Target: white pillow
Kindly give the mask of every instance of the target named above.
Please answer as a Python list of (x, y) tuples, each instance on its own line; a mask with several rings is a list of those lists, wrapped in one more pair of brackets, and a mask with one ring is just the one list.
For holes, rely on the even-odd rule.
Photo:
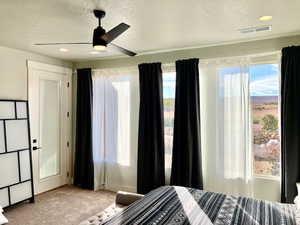
[(296, 206), (297, 210), (300, 210), (300, 196), (299, 195), (295, 197), (294, 202)]
[(300, 183), (296, 183), (298, 194), (295, 198), (294, 201), (296, 208), (295, 215), (296, 213), (296, 224), (299, 225), (300, 225)]
[(8, 223), (8, 221), (1, 212), (0, 214), (0, 225)]
[(297, 188), (298, 196), (300, 196), (300, 183), (296, 183)]

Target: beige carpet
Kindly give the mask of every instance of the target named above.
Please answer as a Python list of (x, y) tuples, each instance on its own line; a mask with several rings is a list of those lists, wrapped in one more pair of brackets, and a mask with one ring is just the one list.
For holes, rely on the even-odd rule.
[(96, 191), (98, 192), (84, 190), (71, 186), (67, 186), (36, 196), (35, 203), (24, 203), (7, 210), (4, 214), (9, 221), (8, 225), (77, 225), (82, 221), (102, 211), (115, 201), (115, 193), (106, 191)]

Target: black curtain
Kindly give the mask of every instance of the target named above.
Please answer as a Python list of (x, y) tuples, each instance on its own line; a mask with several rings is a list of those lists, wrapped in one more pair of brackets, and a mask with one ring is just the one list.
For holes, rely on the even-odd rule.
[(300, 47), (293, 46), (282, 49), (281, 79), (281, 135), (282, 167), (281, 198), (282, 202), (292, 203), (296, 195), (297, 195), (296, 182), (300, 182), (300, 101), (299, 103), (300, 95)]
[(74, 185), (79, 186), (83, 188), (93, 190), (94, 188), (94, 167), (93, 163), (92, 140), (92, 108), (93, 98), (92, 77), (90, 68), (84, 69), (77, 69), (77, 111), (76, 118), (77, 116), (76, 127), (76, 148), (75, 157), (74, 180)]
[(172, 168), (171, 173), (171, 185), (175, 185), (203, 189), (203, 184), (201, 160), (200, 123), (199, 74), (198, 63), (199, 65), (199, 59), (190, 59), (184, 60), (176, 61), (176, 87), (175, 110), (173, 144)]
[(162, 76), (161, 63), (154, 63), (150, 64), (139, 64), (139, 71), (140, 93), (139, 129), (138, 140), (138, 169), (137, 173), (138, 177), (137, 182), (137, 189), (138, 193), (144, 194), (158, 187), (165, 185), (164, 139), (163, 107), (163, 97)]

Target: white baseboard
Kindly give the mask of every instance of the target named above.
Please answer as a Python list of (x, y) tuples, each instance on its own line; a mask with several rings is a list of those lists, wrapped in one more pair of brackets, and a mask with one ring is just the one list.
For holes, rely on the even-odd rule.
[(95, 191), (100, 190), (107, 190), (115, 192), (122, 191), (131, 192), (136, 193), (137, 192), (136, 187), (130, 186), (121, 186), (115, 185), (117, 186), (113, 185), (114, 186), (110, 185), (111, 186), (106, 185), (102, 185), (95, 188)]

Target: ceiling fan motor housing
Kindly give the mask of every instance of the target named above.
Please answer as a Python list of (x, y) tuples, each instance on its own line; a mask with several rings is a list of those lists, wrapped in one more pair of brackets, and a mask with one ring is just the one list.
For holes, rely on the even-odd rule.
[(95, 30), (94, 28), (93, 39), (93, 47), (96, 46), (100, 45), (101, 46), (105, 46), (106, 48), (107, 44), (106, 40), (104, 40), (103, 35), (107, 32), (100, 26), (98, 26)]

